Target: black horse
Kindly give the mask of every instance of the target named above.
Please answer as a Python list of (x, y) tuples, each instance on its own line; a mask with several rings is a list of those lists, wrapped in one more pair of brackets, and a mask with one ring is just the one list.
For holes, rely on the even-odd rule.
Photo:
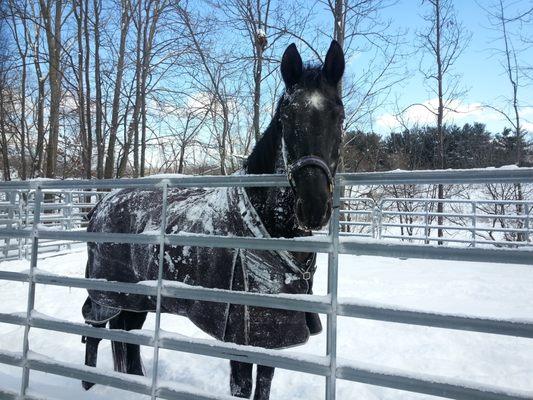
[[(252, 174), (286, 173), (291, 188), (170, 188), (167, 195), (166, 233), (171, 234), (183, 231), (206, 234), (265, 237), (298, 237), (311, 235), (310, 231), (325, 226), (331, 215), (334, 177), (339, 158), (343, 109), (338, 89), (345, 65), (343, 52), (338, 43), (333, 40), (322, 67), (305, 67), (294, 43), (287, 48), (281, 61), (281, 71), (286, 87), (271, 123), (247, 160), (241, 173)], [(311, 293), (316, 254), (276, 251), (164, 246), (163, 279), (206, 287), (264, 293)], [(305, 343), (310, 335), (322, 331), (318, 314), (239, 305), (162, 297), (161, 311), (186, 316), (203, 330), (219, 340), (271, 348), (281, 348)], [(112, 193), (91, 211), (88, 232), (145, 233), (158, 230), (162, 219), (162, 190), (123, 189)], [(154, 281), (158, 276), (159, 246), (138, 244), (88, 243), (87, 277), (126, 282)], [(147, 313), (155, 310), (156, 299), (149, 296), (89, 290), (89, 296), (82, 309), (86, 322), (94, 326), (128, 330), (142, 328)], [(112, 342), (113, 357), (116, 371), (143, 375), (139, 345)], [(250, 398), (252, 390), (252, 364), (231, 361), (231, 395)], [(254, 400), (268, 400), (274, 368), (258, 365)], [(95, 366), (100, 338), (84, 338), (86, 345), (86, 365)], [(89, 389), (93, 383), (83, 382), (84, 388)]]

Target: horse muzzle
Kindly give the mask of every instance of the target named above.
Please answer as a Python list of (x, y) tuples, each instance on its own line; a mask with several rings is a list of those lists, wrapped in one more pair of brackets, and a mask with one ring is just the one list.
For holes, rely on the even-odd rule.
[(319, 230), (327, 224), (331, 216), (332, 208), (332, 203), (330, 198), (323, 207), (319, 207), (315, 204), (311, 204), (298, 197), (295, 204), (295, 214), (300, 227), (306, 230)]
[(306, 156), (299, 159), (293, 164), (288, 166), (288, 179), (296, 198), (295, 207), (295, 213), (299, 226), (306, 230), (317, 230), (323, 227), (330, 219), (332, 210), (332, 196), (334, 179), (329, 167), (326, 162), (319, 157), (313, 156)]

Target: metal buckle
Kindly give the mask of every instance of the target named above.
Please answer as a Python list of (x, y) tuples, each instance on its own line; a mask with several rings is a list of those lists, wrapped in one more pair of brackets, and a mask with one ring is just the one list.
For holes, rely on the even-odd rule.
[(303, 277), (304, 280), (309, 281), (311, 278), (311, 273), (308, 271), (306, 271), (302, 273)]

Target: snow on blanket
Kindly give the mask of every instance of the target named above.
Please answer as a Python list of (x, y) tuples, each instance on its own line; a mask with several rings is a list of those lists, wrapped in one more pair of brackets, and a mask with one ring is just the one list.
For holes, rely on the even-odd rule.
[[(163, 279), (202, 287), (270, 294), (310, 294), (316, 258), (310, 255), (306, 261), (299, 261), (288, 251), (215, 248), (165, 245), (162, 271)], [(282, 348), (305, 343), (311, 335), (321, 331), (318, 314), (286, 310), (164, 297), (161, 303), (162, 312), (188, 316), (197, 326), (217, 339), (242, 344), (273, 348)], [(212, 234), (216, 235), (266, 238), (270, 237), (250, 202), (244, 188), (171, 188), (168, 192), (168, 205), (165, 231), (168, 235), (183, 231), (189, 234)], [(162, 190), (123, 189), (110, 194), (91, 211), (88, 232), (139, 233), (153, 232), (161, 225), (162, 205)], [(158, 279), (160, 245), (116, 243), (88, 243), (87, 277), (132, 283)], [(90, 298), (82, 309), (86, 321), (100, 323), (116, 316), (121, 310), (144, 311), (156, 311), (155, 297), (95, 290), (89, 290)]]
[[(363, 299), (369, 302), (429, 311), (466, 314), (486, 317), (526, 319), (533, 319), (533, 268), (529, 266), (420, 260), (403, 260), (374, 257), (340, 255), (339, 296)], [(413, 376), (418, 373), (465, 380), (523, 391), (533, 391), (533, 348), (531, 340), (504, 336), (431, 328), (338, 317), (338, 354), (340, 358), (405, 371)], [(160, 350), (160, 380), (190, 385), (200, 390), (228, 395), (229, 363), (225, 360), (166, 350)], [(98, 385), (88, 392), (84, 392), (79, 381), (33, 371), (29, 374), (32, 393), (47, 395), (61, 399), (140, 399), (145, 397)], [(83, 322), (79, 309), (86, 297), (86, 290), (43, 285), (37, 285), (35, 309), (44, 314), (77, 322)], [(33, 329), (29, 332), (31, 350), (62, 362), (83, 364), (84, 348), (77, 335)], [(273, 380), (272, 400), (299, 399), (323, 399), (324, 379), (311, 375), (277, 369)], [(408, 400), (430, 399), (434, 397), (342, 381), (338, 382), (338, 399), (349, 400)], [(71, 254), (60, 254), (40, 259), (38, 265), (40, 269), (56, 274), (82, 277), (86, 260), (85, 247), (80, 245)], [(15, 282), (0, 281), (0, 312), (26, 312), (27, 285)], [(186, 318), (164, 313), (161, 326), (164, 330), (195, 338), (212, 340)], [(0, 323), (0, 349), (4, 351), (22, 351), (23, 328)], [(0, 388), (19, 390), (21, 369), (0, 364)], [(319, 255), (313, 291), (320, 296), (326, 294), (327, 278), (327, 256)], [(290, 348), (291, 352), (325, 355), (325, 332), (311, 338), (305, 346)], [(99, 353), (99, 368), (112, 371), (113, 367), (109, 341), (102, 341)], [(28, 270), (28, 261), (0, 262), (0, 270), (19, 271)], [(148, 377), (152, 371), (152, 348), (142, 347), (142, 354)], [(144, 329), (154, 329), (154, 314), (150, 314)]]

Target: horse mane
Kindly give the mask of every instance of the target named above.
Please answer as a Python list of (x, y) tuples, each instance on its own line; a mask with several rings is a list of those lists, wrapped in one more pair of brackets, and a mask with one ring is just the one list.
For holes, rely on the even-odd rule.
[[(276, 107), (276, 111), (270, 123), (259, 140), (254, 147), (251, 153), (245, 162), (244, 167), (247, 173), (252, 174), (271, 174), (275, 173), (277, 152), (281, 138), (281, 125), (279, 117), (281, 105), (287, 90), (286, 90), (279, 99)], [(302, 73), (298, 86), (304, 89), (313, 89), (319, 87), (322, 76), (322, 66), (316, 65), (306, 65)]]
[(248, 174), (271, 174), (275, 173), (276, 155), (281, 138), (281, 124), (279, 119), (280, 99), (277, 106), (276, 111), (269, 125), (264, 132), (260, 139), (256, 144), (244, 164), (245, 169)]

